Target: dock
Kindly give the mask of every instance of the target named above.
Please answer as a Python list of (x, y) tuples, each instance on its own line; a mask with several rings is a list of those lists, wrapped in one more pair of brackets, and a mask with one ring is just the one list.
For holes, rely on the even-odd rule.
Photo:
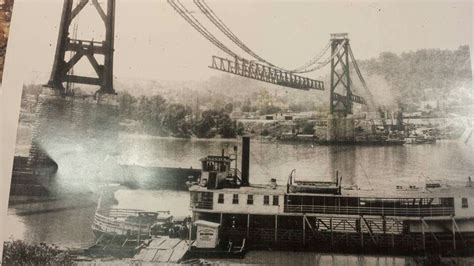
[(169, 263), (178, 263), (185, 255), (188, 250), (189, 245), (193, 243), (193, 241), (178, 239), (180, 238), (171, 238), (164, 236), (160, 237), (157, 237), (150, 240), (147, 246), (141, 249), (138, 254), (133, 257), (132, 261), (137, 262)]

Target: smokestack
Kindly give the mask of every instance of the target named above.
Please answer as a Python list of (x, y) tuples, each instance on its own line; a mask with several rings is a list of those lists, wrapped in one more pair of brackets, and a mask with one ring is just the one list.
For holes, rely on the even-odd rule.
[(242, 140), (243, 141), (242, 146), (242, 170), (241, 168), (242, 176), (242, 186), (249, 186), (249, 167), (250, 147), (250, 138), (248, 137), (243, 137)]

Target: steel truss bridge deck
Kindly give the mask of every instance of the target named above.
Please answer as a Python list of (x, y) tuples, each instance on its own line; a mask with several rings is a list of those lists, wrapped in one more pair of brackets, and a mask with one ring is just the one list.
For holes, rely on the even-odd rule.
[[(353, 102), (361, 104), (366, 104), (366, 100), (363, 97), (352, 94), (350, 96), (350, 100)], [(337, 101), (337, 100), (345, 102), (347, 102), (347, 96), (343, 96), (343, 95), (337, 93), (333, 93), (333, 99)]]
[(213, 56), (210, 68), (233, 74), (282, 86), (303, 90), (308, 90), (312, 89), (317, 90), (324, 90), (324, 82), (292, 74), (288, 72), (275, 68), (239, 58), (235, 60), (231, 60), (223, 58), (217, 56)]

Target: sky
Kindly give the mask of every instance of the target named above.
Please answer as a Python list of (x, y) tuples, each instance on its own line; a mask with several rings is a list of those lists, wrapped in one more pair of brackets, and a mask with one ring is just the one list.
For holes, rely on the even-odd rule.
[[(461, 45), (472, 45), (472, 3), (468, 1), (461, 2), (449, 1), (399, 1), (395, 2), (347, 1), (225, 1), (205, 0), (209, 6), (244, 43), (261, 56), (279, 66), (286, 68), (294, 68), (307, 62), (327, 44), (330, 33), (348, 32), (355, 56), (359, 59), (373, 58), (385, 51), (400, 53), (425, 48), (456, 49)], [(227, 56), (196, 31), (163, 0), (117, 0), (114, 75), (121, 79), (132, 78), (162, 80), (203, 80), (220, 73), (208, 68), (212, 55)], [(16, 46), (15, 51), (21, 51), (21, 58), (27, 58), (22, 69), (26, 80), (49, 75), (55, 51), (62, 6), (62, 0), (16, 0), (9, 45)], [(104, 32), (103, 24), (93, 7), (89, 4), (77, 20), (79, 39), (102, 39)], [(190, 0), (180, 1), (212, 32), (227, 45), (237, 50), (205, 17)], [(93, 72), (86, 60), (76, 68), (85, 73)], [(328, 69), (308, 75), (314, 78), (324, 76)]]

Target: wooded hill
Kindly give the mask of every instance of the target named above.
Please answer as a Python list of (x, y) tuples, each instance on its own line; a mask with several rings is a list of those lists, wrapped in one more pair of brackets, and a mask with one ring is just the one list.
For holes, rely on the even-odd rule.
[[(389, 96), (395, 98), (392, 99), (406, 107), (413, 105), (423, 100), (430, 100), (448, 97), (453, 91), (461, 87), (471, 88), (472, 84), (472, 76), (469, 46), (461, 46), (456, 50), (424, 49), (411, 52), (406, 52), (399, 55), (389, 52), (384, 52), (377, 58), (358, 62), (362, 69), (363, 75), (367, 77), (370, 89), (377, 96), (377, 90), (388, 90)], [(388, 86), (388, 88), (380, 88), (377, 80), (387, 83), (381, 87)]]

